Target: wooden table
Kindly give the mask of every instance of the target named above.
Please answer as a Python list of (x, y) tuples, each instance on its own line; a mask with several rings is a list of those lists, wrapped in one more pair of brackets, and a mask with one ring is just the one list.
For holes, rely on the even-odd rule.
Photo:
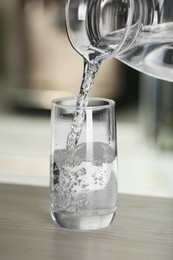
[(73, 231), (65, 230), (55, 226), (52, 221), (50, 216), (49, 195), (49, 190), (46, 188), (22, 186), (0, 184), (0, 260), (95, 260), (157, 260), (173, 260), (173, 199), (156, 198), (139, 196), (125, 195), (119, 194), (118, 212), (115, 220), (111, 227), (99, 231), (85, 232)]

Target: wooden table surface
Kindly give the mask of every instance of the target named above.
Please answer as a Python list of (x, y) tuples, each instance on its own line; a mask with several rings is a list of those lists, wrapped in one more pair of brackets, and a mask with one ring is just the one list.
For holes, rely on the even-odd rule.
[(119, 194), (118, 203), (118, 213), (111, 227), (102, 230), (85, 232), (64, 230), (54, 225), (50, 217), (49, 194), (48, 188), (35, 187), (1, 184), (0, 187), (0, 260), (95, 260), (144, 260), (173, 260), (173, 199), (156, 198), (139, 196), (125, 195)]

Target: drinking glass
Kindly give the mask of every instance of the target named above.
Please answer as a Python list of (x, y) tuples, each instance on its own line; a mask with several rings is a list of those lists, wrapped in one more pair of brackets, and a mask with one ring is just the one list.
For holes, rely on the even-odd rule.
[(51, 214), (54, 222), (65, 228), (81, 230), (94, 230), (107, 227), (112, 221), (115, 215), (117, 207), (117, 149), (116, 132), (115, 109), (115, 102), (109, 99), (95, 98), (89, 98), (87, 106), (78, 108), (84, 116), (83, 123), (78, 125), (81, 129), (80, 136), (73, 149), (67, 148), (67, 140), (74, 118), (74, 114), (76, 109), (75, 105), (76, 101), (75, 98), (63, 98), (52, 101), (51, 120), (51, 145), (50, 168), (50, 180)]

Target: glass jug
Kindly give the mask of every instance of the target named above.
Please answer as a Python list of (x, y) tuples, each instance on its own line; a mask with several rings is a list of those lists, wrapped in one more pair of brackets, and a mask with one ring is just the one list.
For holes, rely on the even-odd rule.
[(140, 71), (155, 77), (169, 81), (173, 81), (173, 0), (67, 0), (66, 7), (66, 22), (68, 34), (73, 47), (89, 62), (93, 61), (94, 57), (101, 57), (101, 61), (114, 57), (134, 68)]

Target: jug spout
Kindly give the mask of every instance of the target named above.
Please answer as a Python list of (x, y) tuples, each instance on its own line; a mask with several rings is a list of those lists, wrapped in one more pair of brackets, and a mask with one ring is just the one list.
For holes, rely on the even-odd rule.
[[(115, 58), (140, 71), (155, 77), (169, 81), (173, 81), (173, 33), (173, 0), (100, 0), (96, 1), (78, 0), (67, 0), (66, 13), (67, 29), (71, 43), (78, 53), (88, 60), (92, 57), (99, 56), (106, 59)], [(105, 52), (107, 55), (103, 55)]]

